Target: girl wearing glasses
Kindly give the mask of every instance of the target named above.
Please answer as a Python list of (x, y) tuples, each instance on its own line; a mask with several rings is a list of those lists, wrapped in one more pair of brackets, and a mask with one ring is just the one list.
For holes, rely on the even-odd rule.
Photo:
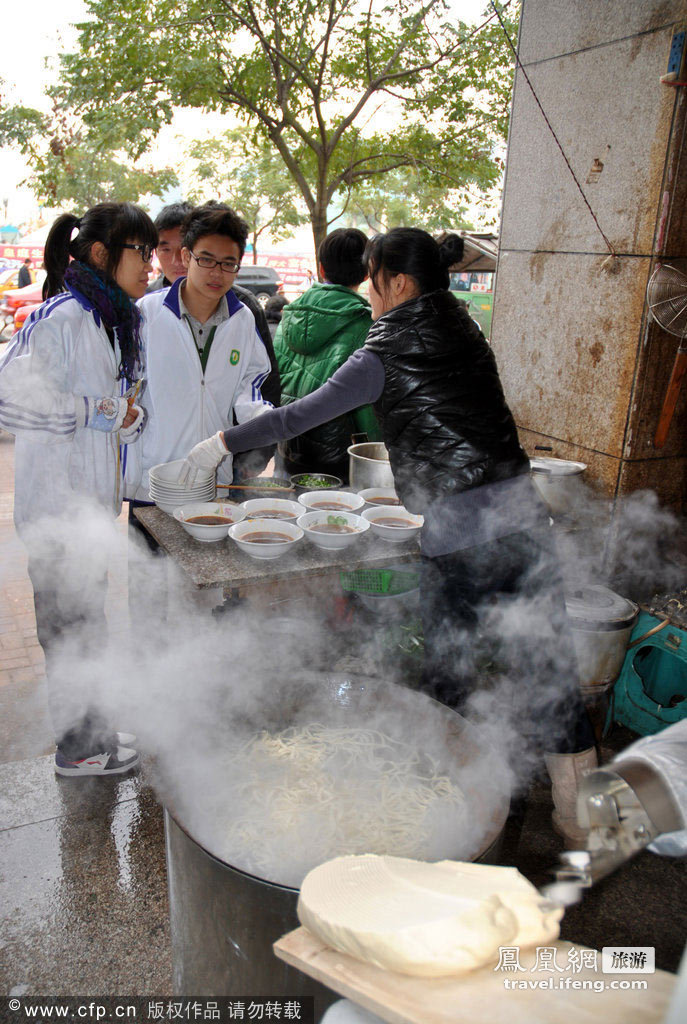
[(103, 648), (107, 555), (93, 523), (98, 509), (109, 517), (119, 515), (128, 448), (140, 435), (143, 413), (135, 401), (142, 379), (140, 328), (141, 314), (134, 302), (146, 292), (157, 232), (147, 213), (130, 203), (100, 203), (79, 218), (67, 213), (55, 221), (45, 244), (45, 302), (29, 316), (0, 363), (0, 426), (15, 435), (15, 525), (28, 550), (38, 636), (46, 657), (50, 709), (57, 740), (55, 772), (69, 776), (123, 773), (138, 764), (138, 753), (121, 745), (122, 735), (111, 731), (98, 707), (93, 668), (81, 671), (76, 667)]

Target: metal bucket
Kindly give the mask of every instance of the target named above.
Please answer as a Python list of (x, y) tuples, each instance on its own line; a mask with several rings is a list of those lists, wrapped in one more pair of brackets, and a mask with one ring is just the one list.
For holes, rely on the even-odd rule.
[(357, 491), (371, 487), (384, 487), (395, 488), (394, 480), (389, 460), (388, 452), (385, 445), (380, 442), (365, 442), (351, 445), (347, 450), (349, 455), (349, 480), (351, 488)]
[(298, 892), (257, 878), (227, 865), (210, 854), (176, 822), (169, 810), (165, 809), (164, 815), (172, 945), (174, 994), (181, 996), (223, 996), (259, 1000), (315, 998), (315, 1021), (338, 996), (333, 992), (274, 956), (271, 946), (277, 939), (299, 926), (296, 910)]
[(584, 584), (566, 591), (566, 608), (570, 623), (578, 665), (581, 687), (604, 686), (615, 682), (622, 668), (627, 648), (639, 611), (638, 605), (601, 585)]
[[(254, 876), (239, 866), (225, 862), (213, 849), (212, 822), (204, 835), (202, 812), (198, 815), (197, 801), (182, 810), (182, 794), (178, 805), (167, 799), (165, 823), (173, 960), (173, 986), (176, 994), (227, 996), (272, 999), (314, 996), (316, 1022), (336, 995), (274, 957), (271, 944), (298, 925), (296, 910), (298, 889)], [(275, 699), (274, 712), (280, 710), (279, 727), (320, 720), (324, 708), (329, 707), (331, 724), (368, 724), (377, 716), (388, 714), (389, 721), (406, 719), (414, 736), (433, 735), (448, 749), (453, 769), (450, 774), (481, 781), (470, 804), (471, 837), (456, 836), (455, 859), (497, 862), (509, 801), (502, 777), (497, 785), (499, 754), (479, 744), (479, 734), (457, 714), (424, 695), (377, 679), (313, 675), (290, 700)], [(268, 726), (274, 727), (268, 708)], [(187, 824), (194, 815), (194, 826)]]
[(572, 512), (581, 499), (580, 480), (588, 465), (583, 463), (549, 457), (538, 457), (530, 460), (531, 479), (553, 516)]

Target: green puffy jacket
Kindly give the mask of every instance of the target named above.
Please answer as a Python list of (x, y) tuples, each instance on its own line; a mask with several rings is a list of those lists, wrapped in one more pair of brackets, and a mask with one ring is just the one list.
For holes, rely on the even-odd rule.
[[(314, 391), (327, 381), (352, 353), (364, 344), (372, 322), (369, 303), (356, 292), (342, 285), (315, 283), (300, 297), (283, 309), (283, 316), (275, 337), (274, 346), (281, 377), (281, 403), (285, 405)], [(348, 448), (353, 433), (367, 433), (369, 440), (381, 440), (381, 431), (372, 406), (362, 406), (348, 414), (283, 443), (279, 449), (290, 471), (329, 472), (348, 479)]]

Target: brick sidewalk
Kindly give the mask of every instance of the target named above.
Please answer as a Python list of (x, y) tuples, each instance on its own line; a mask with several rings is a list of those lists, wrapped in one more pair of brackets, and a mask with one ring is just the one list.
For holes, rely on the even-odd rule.
[[(55, 749), (47, 708), (47, 693), (42, 649), (37, 641), (31, 582), (28, 577), (26, 552), (16, 533), (13, 523), (14, 455), (14, 437), (0, 430), (0, 764), (50, 753)], [(107, 615), (111, 633), (128, 631), (126, 556), (123, 544), (121, 557), (110, 568)], [(117, 522), (126, 532), (126, 513)]]

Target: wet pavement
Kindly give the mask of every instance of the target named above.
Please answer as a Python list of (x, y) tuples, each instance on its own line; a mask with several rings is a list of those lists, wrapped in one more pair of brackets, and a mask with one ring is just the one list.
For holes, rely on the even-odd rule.
[(0, 992), (9, 995), (38, 994), (63, 995), (139, 995), (171, 993), (171, 965), (161, 809), (144, 781), (144, 774), (118, 779), (63, 779), (54, 775), (51, 755), (0, 765), (0, 902), (2, 921), (0, 932)]
[[(168, 995), (172, 993), (170, 943), (161, 809), (146, 782), (145, 768), (139, 775), (114, 779), (63, 779), (53, 775), (52, 742), (46, 706), (42, 655), (37, 643), (31, 595), (24, 553), (11, 525), (13, 440), (0, 432), (0, 546), (2, 550), (2, 575), (0, 579), (0, 994), (109, 995)], [(593, 891), (563, 919), (562, 938), (599, 948), (604, 945), (656, 946), (656, 966), (675, 971), (684, 945), (687, 914), (687, 863), (644, 854)], [(532, 787), (522, 828), (508, 825), (501, 862), (514, 864), (538, 885), (547, 880), (547, 868), (554, 863), (561, 845), (550, 826), (549, 788), (542, 782)], [(112, 631), (128, 629), (126, 602), (126, 564), (112, 565), (108, 617)], [(632, 735), (616, 727), (604, 751), (606, 758), (630, 742)]]
[[(48, 714), (43, 655), (37, 639), (31, 586), (26, 569), (26, 555), (13, 527), (13, 438), (0, 430), (0, 994), (126, 995), (171, 994), (172, 985), (162, 812), (145, 780), (145, 772), (111, 779), (90, 778), (75, 780), (55, 776), (53, 769), (54, 744)], [(129, 628), (126, 594), (126, 560), (122, 556), (110, 566), (107, 612), (110, 633), (115, 636)], [(126, 531), (125, 515), (118, 523)]]

